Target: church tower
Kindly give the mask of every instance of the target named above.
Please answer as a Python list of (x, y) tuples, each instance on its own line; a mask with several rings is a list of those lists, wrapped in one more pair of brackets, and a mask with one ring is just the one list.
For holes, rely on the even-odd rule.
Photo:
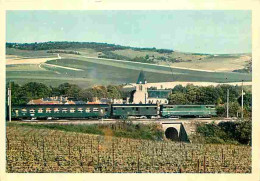
[(145, 76), (143, 71), (141, 71), (137, 80), (136, 85), (136, 90), (133, 96), (133, 103), (136, 104), (146, 104), (147, 102), (148, 95), (147, 88), (147, 80), (146, 82)]

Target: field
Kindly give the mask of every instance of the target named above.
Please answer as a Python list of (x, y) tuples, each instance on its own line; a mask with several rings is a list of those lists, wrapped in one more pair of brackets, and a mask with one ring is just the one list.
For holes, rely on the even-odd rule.
[[(122, 84), (135, 83), (140, 71), (143, 70), (146, 75), (148, 83), (165, 82), (216, 82), (220, 83), (227, 82), (241, 82), (241, 80), (250, 82), (252, 79), (251, 73), (215, 72), (211, 70), (203, 71), (189, 69), (189, 66), (182, 68), (169, 67), (169, 65), (145, 64), (145, 63), (106, 59), (97, 57), (99, 53), (92, 49), (79, 49), (80, 55), (60, 54), (63, 59), (56, 59), (57, 55), (55, 54), (46, 53), (46, 51), (33, 51), (10, 49), (8, 47), (7, 52), (6, 79), (12, 81), (22, 84), (33, 81), (45, 83), (45, 84), (55, 86), (65, 82), (74, 83), (83, 88), (87, 88), (96, 85)], [(197, 55), (174, 52), (177, 55), (182, 57), (190, 55), (192, 58), (197, 57), (202, 57), (205, 62), (209, 55)], [(131, 50), (131, 52), (135, 52), (137, 57), (140, 53), (140, 56), (150, 52), (136, 51)], [(190, 62), (182, 62), (173, 64), (173, 66), (183, 63), (192, 63)], [(213, 60), (212, 64), (208, 62), (208, 65), (216, 66)], [(224, 61), (219, 65), (226, 67)], [(157, 56), (158, 52), (151, 52)], [(200, 65), (199, 63), (193, 65)]]
[[(134, 58), (135, 56), (139, 56), (139, 57), (148, 55), (154, 57), (156, 60), (160, 57), (171, 58), (176, 59), (181, 62), (170, 63), (171, 66), (176, 67), (194, 69), (210, 71), (224, 72), (231, 72), (234, 70), (241, 69), (245, 67), (249, 62), (252, 57), (250, 54), (234, 54), (220, 55), (222, 54), (214, 55), (205, 54), (187, 53), (175, 51), (169, 54), (163, 54), (156, 52), (143, 51), (125, 50), (115, 50), (117, 51), (113, 51), (113, 53), (131, 58)], [(163, 61), (156, 61), (161, 65), (166, 65), (170, 62), (167, 63)]]
[(145, 173), (149, 172), (156, 173), (227, 173), (251, 173), (251, 147), (235, 145), (194, 144), (166, 141), (153, 141), (123, 138), (116, 138), (109, 132), (102, 136), (45, 129), (36, 129), (28, 127), (12, 126), (7, 126), (6, 130), (7, 136), (6, 150), (7, 154), (6, 158), (7, 162), (6, 170), (10, 173), (39, 172), (43, 173), (62, 172), (78, 172), (109, 173), (113, 172), (120, 173)]
[(236, 56), (215, 56), (217, 57), (212, 56), (201, 60), (191, 61), (193, 62), (185, 62), (175, 63), (174, 65), (177, 67), (183, 67), (187, 68), (196, 69), (210, 70), (220, 72), (230, 72), (235, 70), (242, 69), (250, 62), (251, 56), (247, 55), (243, 55), (243, 56), (238, 55)]

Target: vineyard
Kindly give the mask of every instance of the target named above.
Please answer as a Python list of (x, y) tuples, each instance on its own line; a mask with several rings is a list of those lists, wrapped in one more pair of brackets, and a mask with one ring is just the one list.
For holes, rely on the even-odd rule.
[(65, 132), (57, 130), (43, 129), (37, 129), (26, 127), (13, 126), (11, 127), (7, 126), (6, 131), (7, 137), (6, 141), (7, 163), (6, 167), (8, 173), (40, 172), (44, 173), (57, 172), (75, 172), (108, 173), (114, 172), (119, 173), (214, 173), (251, 173), (251, 147), (238, 145), (195, 144), (167, 141), (157, 141), (120, 138), (113, 137), (111, 132), (107, 131), (105, 136), (85, 134), (81, 133)]

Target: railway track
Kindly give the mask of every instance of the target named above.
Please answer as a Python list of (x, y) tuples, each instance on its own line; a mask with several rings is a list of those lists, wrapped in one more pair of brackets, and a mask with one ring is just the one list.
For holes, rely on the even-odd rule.
[[(137, 124), (142, 123), (142, 124), (161, 123), (165, 123), (169, 122), (176, 123), (187, 123), (192, 122), (190, 123), (200, 122), (209, 123), (213, 122), (217, 123), (225, 121), (235, 121), (235, 119), (221, 119), (201, 118), (187, 118), (185, 119), (131, 119), (131, 121), (133, 124)], [(65, 120), (26, 120), (20, 121), (18, 122), (25, 123), (45, 124), (112, 124), (120, 121), (124, 121), (125, 120), (111, 119), (103, 119), (96, 120), (98, 119), (92, 120), (67, 120), (63, 119)]]

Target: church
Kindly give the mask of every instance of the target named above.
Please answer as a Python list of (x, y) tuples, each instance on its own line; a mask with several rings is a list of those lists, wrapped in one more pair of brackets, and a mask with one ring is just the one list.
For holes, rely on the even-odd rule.
[(168, 104), (168, 98), (171, 92), (171, 90), (169, 89), (153, 89), (149, 88), (149, 85), (146, 80), (145, 75), (143, 71), (141, 71), (138, 77), (136, 84), (136, 88), (132, 93), (130, 100), (130, 103), (135, 104)]

